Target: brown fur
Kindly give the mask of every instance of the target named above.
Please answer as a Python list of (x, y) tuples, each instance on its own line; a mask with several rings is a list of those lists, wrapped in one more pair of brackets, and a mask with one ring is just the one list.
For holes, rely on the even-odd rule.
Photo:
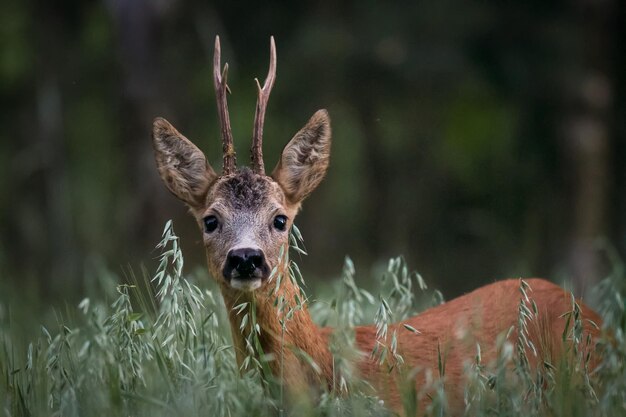
[(240, 210), (245, 209), (252, 210), (256, 210), (260, 209), (267, 204), (269, 195), (272, 188), (264, 177), (254, 174), (249, 168), (243, 168), (237, 175), (231, 176), (219, 184), (216, 193), (221, 195), (222, 198), (231, 205), (233, 210)]
[[(268, 285), (254, 292), (248, 293), (233, 290), (222, 284), (222, 293), (226, 306), (229, 311), (242, 302), (255, 300), (257, 320), (262, 329), (260, 339), (264, 354), (272, 354), (276, 360), (270, 361), (270, 367), (276, 376), (283, 375), (284, 379), (283, 384), (295, 393), (307, 391), (311, 388), (315, 391), (332, 382), (332, 357), (328, 349), (327, 336), (315, 325), (306, 309), (296, 311), (291, 319), (286, 321), (286, 329), (283, 337), (280, 320), (282, 315), (278, 313), (274, 302), (279, 297), (283, 296), (287, 303), (285, 312), (295, 306), (294, 296), (299, 292), (286, 277), (281, 284), (278, 293), (274, 292), (274, 285)], [(245, 338), (240, 330), (242, 315), (230, 314), (231, 327), (233, 331), (233, 339), (239, 364), (246, 357)], [(321, 372), (319, 373), (304, 360), (300, 352), (304, 352), (315, 361)], [(281, 363), (283, 368), (281, 373)]]
[[(427, 373), (438, 376), (438, 348), (445, 357), (445, 383), (450, 404), (455, 408), (462, 406), (464, 370), (465, 366), (471, 363), (476, 355), (476, 343), (480, 344), (483, 364), (493, 367), (498, 356), (496, 339), (505, 336), (511, 327), (517, 328), (518, 308), (520, 301), (519, 280), (511, 279), (484, 286), (472, 292), (430, 309), (395, 326), (398, 336), (398, 351), (404, 358), (406, 368), (420, 370), (417, 374), (417, 387), (423, 386)], [(533, 368), (546, 361), (556, 365), (563, 354), (562, 334), (567, 320), (562, 314), (572, 311), (571, 295), (557, 285), (541, 279), (527, 279), (532, 290), (528, 295), (537, 305), (539, 316), (529, 322), (529, 338), (537, 348), (537, 357), (527, 347), (526, 352)], [(397, 409), (401, 405), (397, 384), (387, 384), (387, 370), (378, 366), (371, 360), (364, 360), (361, 365), (365, 377), (373, 382), (392, 407)], [(371, 352), (375, 339), (375, 329), (370, 326), (357, 328), (357, 345), (366, 352)], [(583, 318), (592, 320), (600, 326), (601, 318), (593, 311), (581, 303)], [(599, 331), (585, 320), (584, 332), (597, 338)], [(518, 334), (515, 329), (508, 339), (514, 345)], [(421, 334), (416, 334), (401, 325), (407, 324), (418, 330)]]
[[(219, 284), (229, 315), (237, 358), (240, 364), (246, 355), (245, 339), (240, 330), (242, 316), (234, 313), (233, 308), (243, 302), (255, 300), (257, 321), (261, 327), (261, 342), (263, 350), (277, 359), (269, 364), (274, 374), (281, 375), (281, 362), (285, 386), (294, 393), (305, 392), (311, 387), (333, 386), (333, 359), (328, 346), (331, 329), (321, 329), (314, 324), (305, 306), (288, 321), (283, 340), (279, 314), (274, 303), (277, 297), (283, 296), (289, 306), (295, 307), (294, 296), (299, 292), (289, 279), (283, 279), (278, 293), (274, 293), (275, 283), (267, 279), (259, 289), (249, 292), (234, 289), (222, 277), (221, 272), (229, 250), (244, 239), (262, 248), (270, 269), (285, 270), (279, 259), (281, 247), (288, 247), (288, 232), (275, 230), (271, 225), (276, 214), (287, 215), (289, 229), (302, 201), (321, 181), (328, 166), (331, 138), (329, 117), (325, 110), (317, 112), (286, 146), (271, 177), (255, 173), (246, 169), (220, 177), (209, 167), (203, 154), (163, 119), (155, 119), (153, 139), (158, 169), (165, 184), (175, 195), (188, 204), (202, 230), (204, 216), (213, 215), (219, 219), (220, 227), (214, 233), (203, 233), (210, 272)], [(488, 365), (497, 359), (496, 338), (503, 337), (517, 322), (520, 297), (518, 280), (507, 280), (485, 286), (393, 326), (398, 335), (398, 352), (404, 359), (403, 369), (417, 370), (415, 378), (418, 390), (423, 386), (428, 375), (438, 375), (438, 346), (446, 360), (445, 381), (450, 402), (455, 408), (462, 404), (464, 368), (475, 355), (477, 342), (481, 346), (483, 363)], [(537, 304), (539, 315), (529, 326), (529, 337), (538, 349), (538, 356), (529, 355), (533, 367), (545, 360), (554, 361), (563, 355), (561, 337), (565, 321), (561, 315), (571, 310), (571, 298), (562, 288), (543, 280), (530, 279), (531, 296)], [(399, 410), (401, 405), (398, 385), (401, 373), (390, 373), (369, 357), (376, 340), (376, 329), (371, 326), (356, 327), (356, 345), (365, 354), (358, 364), (362, 376), (370, 381), (391, 408)], [(583, 317), (600, 324), (600, 317), (581, 303)], [(300, 350), (311, 357), (320, 369), (319, 374), (299, 354)], [(597, 337), (598, 331), (586, 323), (585, 332)], [(401, 324), (408, 324), (422, 333), (416, 335)], [(509, 340), (514, 341), (517, 335), (514, 331)]]

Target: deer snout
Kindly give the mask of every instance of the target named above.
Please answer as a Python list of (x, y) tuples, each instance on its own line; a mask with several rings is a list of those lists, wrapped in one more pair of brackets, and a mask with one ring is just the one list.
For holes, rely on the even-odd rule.
[(238, 248), (229, 251), (224, 269), (223, 274), (226, 279), (239, 278), (239, 279), (252, 278), (264, 278), (267, 270), (264, 253), (260, 249), (246, 248)]

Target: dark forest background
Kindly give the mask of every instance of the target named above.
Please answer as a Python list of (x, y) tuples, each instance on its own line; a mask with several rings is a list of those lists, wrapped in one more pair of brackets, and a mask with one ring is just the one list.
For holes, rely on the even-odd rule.
[(402, 253), (414, 268), (449, 297), (501, 277), (538, 276), (571, 281), (580, 295), (610, 268), (603, 245), (626, 251), (626, 3), (615, 0), (529, 1), (424, 1), (214, 2), (163, 0), (55, 1), (2, 0), (0, 12), (0, 279), (54, 298), (78, 296), (103, 266), (121, 275), (128, 266), (151, 265), (165, 220), (173, 218), (190, 269), (205, 262), (196, 223), (159, 181), (150, 144), (151, 119), (163, 115), (203, 150), (216, 168), (222, 163), (211, 71), (214, 36), (221, 35), (223, 59), (229, 62), (230, 108), (239, 162), (247, 161), (256, 97), (254, 77), (266, 77), (270, 34), (275, 36), (278, 54), (278, 78), (269, 104), (265, 127), (265, 156), (268, 169), (276, 163), (281, 148), (317, 109), (328, 108), (333, 122), (334, 146), (327, 180), (307, 201), (297, 221), (310, 254), (298, 262), (309, 282), (320, 282), (339, 275), (344, 256), (349, 254), (363, 274), (388, 258)]

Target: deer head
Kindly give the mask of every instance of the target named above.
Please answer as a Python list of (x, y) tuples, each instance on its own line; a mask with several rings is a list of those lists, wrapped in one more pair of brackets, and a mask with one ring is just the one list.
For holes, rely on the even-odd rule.
[(257, 79), (258, 94), (252, 142), (251, 168), (237, 169), (226, 96), (229, 91), (227, 84), (228, 64), (221, 70), (219, 37), (216, 36), (214, 58), (214, 80), (223, 147), (223, 171), (221, 176), (213, 170), (202, 151), (163, 118), (155, 118), (152, 137), (158, 171), (167, 188), (178, 198), (187, 204), (201, 229), (210, 272), (222, 287), (231, 291), (252, 291), (265, 287), (273, 269), (278, 266), (281, 247), (287, 247), (290, 228), (302, 202), (320, 183), (328, 167), (331, 141), (330, 119), (325, 109), (317, 111), (300, 131), (286, 145), (272, 174), (265, 175), (262, 152), (263, 126), (268, 99), (276, 77), (276, 52), (273, 36), (270, 47), (270, 69), (262, 88)]

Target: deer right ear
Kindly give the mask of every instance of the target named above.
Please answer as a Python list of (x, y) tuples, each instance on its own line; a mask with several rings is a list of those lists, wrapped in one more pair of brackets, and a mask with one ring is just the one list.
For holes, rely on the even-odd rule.
[(280, 160), (273, 172), (272, 176), (281, 186), (290, 202), (298, 204), (316, 188), (322, 180), (328, 167), (330, 155), (331, 141), (331, 134), (330, 119), (326, 110), (318, 110), (301, 130), (291, 139), (282, 152)]
[(208, 163), (204, 154), (195, 145), (176, 130), (169, 122), (162, 118), (156, 118), (153, 123), (153, 144), (158, 171), (167, 188), (177, 197), (192, 207), (196, 207), (202, 204), (209, 187), (217, 175)]

